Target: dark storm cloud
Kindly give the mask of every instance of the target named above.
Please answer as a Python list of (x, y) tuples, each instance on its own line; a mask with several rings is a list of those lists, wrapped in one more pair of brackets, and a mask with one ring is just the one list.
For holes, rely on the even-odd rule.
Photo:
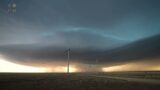
[[(13, 0), (17, 5), (17, 12), (13, 14), (7, 13), (7, 4), (10, 3), (6, 0), (1, 0), (0, 3), (0, 50), (1, 54), (20, 60), (43, 60), (65, 60), (64, 51), (68, 48), (72, 48), (72, 60), (79, 60), (80, 62), (91, 63), (95, 62), (97, 59), (101, 62), (124, 61), (136, 59), (141, 59), (147, 57), (153, 57), (158, 55), (159, 51), (155, 51), (159, 49), (159, 37), (152, 37), (152, 40), (146, 38), (160, 33), (160, 11), (160, 1), (156, 0)], [(150, 44), (146, 43), (150, 41)]]
[(102, 61), (108, 60), (112, 62), (112, 61), (116, 62), (123, 61), (142, 60), (149, 59), (160, 58), (159, 56), (160, 54), (160, 35), (158, 35), (148, 38), (140, 40), (137, 41), (121, 47), (119, 48), (114, 49), (103, 52), (104, 53), (99, 56), (101, 61), (102, 58)]
[[(88, 49), (71, 49), (71, 60), (73, 61), (77, 61), (83, 63), (97, 63), (97, 61), (102, 64), (106, 63), (121, 62), (125, 62), (139, 60), (149, 59), (155, 58), (159, 58), (160, 48), (160, 35), (159, 35), (152, 37), (141, 40), (135, 42), (119, 48), (108, 50), (95, 50), (87, 48)], [(64, 53), (65, 48), (49, 46), (47, 47), (41, 47), (25, 45), (15, 45), (10, 46), (0, 46), (1, 54), (3, 54), (16, 59), (17, 60), (21, 62), (25, 62), (28, 60), (35, 61), (39, 61), (40, 63), (41, 59), (43, 62), (44, 60), (49, 61), (65, 61), (67, 56), (65, 52)]]
[(159, 4), (160, 2), (156, 0), (108, 0), (103, 0), (99, 1), (95, 0), (44, 0), (37, 0), (17, 1), (19, 0), (15, 1), (17, 2), (19, 13), (17, 10), (17, 18), (31, 22), (34, 22), (38, 24), (43, 24), (51, 26), (55, 26), (59, 24), (68, 25), (73, 25), (85, 27), (98, 27), (100, 28), (108, 26), (111, 27), (112, 25), (113, 27), (116, 22), (125, 18), (132, 14), (136, 14), (146, 16), (148, 17), (154, 15), (160, 14), (159, 11)]
[[(160, 20), (160, 15), (159, 8), (160, 10), (159, 1), (155, 0), (103, 0), (99, 1), (95, 0), (45, 0), (26, 0), (28, 1), (20, 0), (14, 0), (17, 4), (17, 12), (13, 15), (8, 15), (7, 13), (3, 13), (5, 9), (7, 12), (7, 5), (8, 1), (6, 0), (2, 0), (0, 4), (1, 6), (1, 15), (0, 20), (1, 18), (2, 22), (0, 22), (1, 28), (1, 36), (5, 35), (7, 33), (3, 33), (3, 31), (10, 32), (9, 30), (13, 31), (18, 33), (18, 35), (13, 36), (15, 37), (20, 35), (18, 32), (23, 31), (22, 35), (24, 35), (24, 33), (28, 33), (33, 39), (36, 38), (36, 34), (31, 34), (34, 33), (54, 33), (55, 30), (62, 31), (65, 29), (72, 28), (88, 28), (91, 33), (94, 31), (101, 32), (108, 35), (115, 36), (121, 39), (126, 39), (129, 41), (133, 41), (154, 35), (160, 32), (159, 28), (160, 28), (159, 24)], [(21, 41), (23, 40), (19, 40), (19, 42)], [(1, 27), (3, 26), (4, 28)]]

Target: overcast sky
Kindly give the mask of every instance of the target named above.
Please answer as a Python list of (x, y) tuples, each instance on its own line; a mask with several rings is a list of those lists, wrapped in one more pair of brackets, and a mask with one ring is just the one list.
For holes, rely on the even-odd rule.
[[(0, 0), (0, 45), (1, 53), (10, 56), (14, 57), (18, 60), (33, 59), (48, 59), (53, 60), (64, 59), (65, 57), (63, 54), (66, 49), (71, 48), (75, 59), (77, 59), (81, 62), (89, 62), (93, 60), (96, 61), (96, 58), (100, 58), (104, 62), (115, 60), (116, 61), (121, 61), (125, 57), (126, 61), (134, 58), (135, 56), (131, 55), (132, 58), (126, 58), (124, 54), (120, 57), (111, 58), (107, 57), (109, 50), (119, 50), (120, 47), (123, 53), (123, 47), (130, 45), (135, 45), (135, 47), (128, 49), (132, 50), (136, 47), (140, 47), (136, 43), (142, 42), (146, 43), (147, 39), (153, 37), (159, 40), (160, 29), (160, 0)], [(8, 12), (8, 4), (16, 2), (16, 13)], [(145, 58), (145, 56), (141, 57), (142, 52), (139, 57), (135, 57), (139, 59)], [(150, 44), (152, 46), (158, 45), (155, 40), (154, 45)], [(113, 53), (113, 57), (118, 54)], [(148, 52), (153, 49), (151, 47)]]

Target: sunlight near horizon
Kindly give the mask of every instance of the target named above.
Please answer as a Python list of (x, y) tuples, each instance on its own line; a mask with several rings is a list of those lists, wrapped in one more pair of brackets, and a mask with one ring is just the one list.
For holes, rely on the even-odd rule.
[(0, 72), (4, 72), (5, 74), (5, 72), (10, 73), (43, 73), (48, 71), (48, 69), (47, 68), (37, 67), (24, 65), (18, 64), (11, 62), (10, 62), (6, 60), (4, 60), (6, 59), (2, 57), (2, 54), (0, 57)]
[(134, 63), (130, 63), (119, 65), (115, 65), (108, 67), (103, 67), (102, 70), (104, 72), (112, 72), (127, 71), (160, 71), (160, 67), (158, 63), (158, 65), (156, 65), (152, 63), (153, 64), (144, 62), (142, 63), (143, 62), (140, 63), (136, 62)]
[[(0, 57), (0, 72), (3, 73), (46, 73), (50, 72), (57, 73), (63, 73), (67, 72), (67, 67), (63, 66), (48, 67), (39, 67), (24, 65), (18, 64), (11, 62), (7, 61), (1, 54)], [(73, 67), (75, 66), (71, 66), (69, 67), (70, 71), (69, 71), (70, 73), (77, 72), (77, 68)]]
[[(60, 72), (64, 73), (67, 72), (67, 67), (62, 66), (58, 66), (56, 67), (51, 71), (54, 72)], [(77, 68), (76, 68), (72, 66), (69, 67), (69, 71), (70, 73), (77, 72), (78, 72)]]

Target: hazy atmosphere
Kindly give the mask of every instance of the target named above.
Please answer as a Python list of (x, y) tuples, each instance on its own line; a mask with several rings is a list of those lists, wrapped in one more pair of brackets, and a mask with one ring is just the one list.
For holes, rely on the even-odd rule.
[[(0, 0), (0, 72), (66, 72), (67, 61), (67, 54), (65, 51), (70, 48), (70, 72), (93, 71), (102, 71), (106, 72), (113, 71), (145, 71), (160, 70), (160, 0)], [(13, 12), (8, 11), (11, 9), (9, 5), (14, 3), (17, 5), (13, 8), (17, 10)], [(21, 68), (21, 70), (16, 68)]]

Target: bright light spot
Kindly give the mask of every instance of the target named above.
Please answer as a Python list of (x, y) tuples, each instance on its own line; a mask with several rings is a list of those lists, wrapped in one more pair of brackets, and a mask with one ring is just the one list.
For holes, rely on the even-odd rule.
[[(51, 71), (56, 72), (63, 72), (63, 73), (67, 72), (67, 67), (62, 66), (58, 66), (56, 67)], [(69, 72), (73, 73), (71, 72), (77, 72), (77, 69), (74, 67), (70, 66), (69, 68)]]
[[(69, 72), (77, 72), (77, 69), (74, 67), (69, 67)], [(64, 68), (67, 70), (67, 67)]]
[(1, 56), (0, 57), (0, 72), (14, 72), (12, 73), (16, 72), (17, 74), (17, 72), (22, 73), (31, 73), (29, 72), (33, 73), (44, 72), (48, 72), (48, 69), (46, 68), (37, 67), (22, 65), (18, 64), (7, 61)]

